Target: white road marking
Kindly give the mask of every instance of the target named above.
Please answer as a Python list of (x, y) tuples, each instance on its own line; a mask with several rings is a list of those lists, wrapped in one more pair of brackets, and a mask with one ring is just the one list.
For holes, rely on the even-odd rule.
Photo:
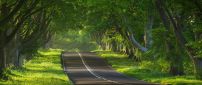
[(121, 84), (119, 82), (107, 79), (93, 72), (91, 68), (88, 66), (84, 60), (82, 55), (78, 52), (77, 52), (79, 55), (82, 61), (82, 62), (88, 71), (93, 75), (98, 78), (111, 82), (118, 84)]

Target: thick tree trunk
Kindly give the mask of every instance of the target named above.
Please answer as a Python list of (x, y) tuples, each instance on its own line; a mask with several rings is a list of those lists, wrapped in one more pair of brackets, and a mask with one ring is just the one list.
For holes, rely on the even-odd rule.
[[(173, 34), (171, 29), (170, 26), (170, 22), (169, 20), (170, 16), (168, 16), (167, 12), (165, 11), (167, 11), (164, 5), (165, 5), (163, 0), (156, 0), (156, 3), (155, 1), (157, 9), (161, 17), (163, 23), (166, 29), (166, 31), (165, 36), (169, 38), (170, 38), (170, 40), (166, 39), (167, 49), (167, 55), (171, 55), (167, 57), (171, 57), (170, 61), (169, 59), (170, 63), (170, 74), (175, 75), (183, 75), (184, 73), (183, 65), (182, 65), (183, 63), (181, 58), (178, 57), (180, 56), (174, 55), (179, 53), (177, 52), (173, 52), (175, 53), (171, 52), (177, 48), (179, 47), (174, 46), (171, 40), (173, 39), (168, 35)], [(179, 38), (177, 38), (176, 43), (178, 39)]]
[(170, 62), (170, 69), (169, 73), (172, 75), (176, 76), (177, 75), (183, 75), (184, 73), (183, 60), (182, 62), (183, 58), (182, 59), (181, 55), (179, 55), (180, 53), (179, 52), (181, 51), (175, 51), (177, 48), (179, 50), (177, 46), (174, 46), (171, 42), (167, 40), (166, 43), (167, 47), (166, 45), (167, 50), (166, 54), (169, 62)]
[(4, 76), (3, 75), (4, 64), (4, 60), (3, 62), (4, 58), (3, 50), (4, 49), (0, 48), (0, 77)]
[(195, 58), (195, 55), (197, 54), (195, 54), (193, 49), (191, 47), (187, 47), (184, 45), (188, 42), (185, 40), (185, 38), (182, 33), (181, 29), (183, 29), (177, 24), (182, 23), (173, 19), (175, 18), (173, 16), (167, 8), (166, 11), (167, 12), (170, 19), (172, 23), (175, 35), (175, 36), (178, 40), (179, 43), (181, 47), (185, 49), (185, 50), (188, 54), (190, 58), (191, 59), (194, 66), (194, 70), (196, 78), (201, 80), (202, 78), (202, 70), (201, 59), (197, 58)]
[(25, 55), (19, 55), (17, 59), (16, 64), (15, 66), (18, 67), (22, 67), (24, 63)]
[(19, 67), (19, 56), (20, 58), (19, 54), (19, 50), (17, 50), (16, 53), (17, 56), (15, 57), (15, 61), (14, 65), (17, 67)]
[(24, 63), (23, 62), (25, 57), (23, 57), (25, 56), (20, 54), (20, 50), (19, 46), (16, 50), (15, 63), (13, 64), (17, 67), (22, 67)]
[(129, 52), (128, 57), (130, 59), (134, 59), (135, 55), (134, 54), (133, 48), (129, 48)]
[(182, 57), (181, 56), (170, 55), (175, 57), (172, 58), (175, 58), (171, 60), (170, 65), (170, 74), (174, 75), (175, 76), (180, 75), (184, 75), (184, 71)]
[(6, 67), (5, 55), (4, 48), (0, 48), (0, 78), (3, 78), (4, 77), (3, 72)]
[(171, 63), (170, 66), (170, 74), (176, 76), (180, 75), (184, 75), (184, 70), (183, 72), (184, 68), (183, 70), (183, 65), (180, 64), (182, 63), (178, 64), (175, 62), (176, 63)]
[(148, 17), (147, 24), (144, 31), (145, 31), (145, 35), (144, 38), (145, 42), (145, 46), (146, 48), (150, 48), (152, 44), (152, 32), (151, 31), (153, 26), (154, 18), (153, 10), (154, 12), (153, 7), (152, 0), (150, 0), (151, 2), (150, 3), (152, 4), (149, 4), (148, 9), (147, 13), (148, 11), (148, 16), (147, 14)]
[(148, 24), (145, 30), (145, 34), (144, 38), (145, 42), (145, 46), (146, 48), (150, 48), (152, 44), (152, 33), (151, 35), (152, 32), (151, 31), (153, 23), (153, 20), (149, 20), (148, 23)]
[(197, 58), (196, 56), (195, 61), (195, 74), (196, 78), (202, 80), (202, 58)]

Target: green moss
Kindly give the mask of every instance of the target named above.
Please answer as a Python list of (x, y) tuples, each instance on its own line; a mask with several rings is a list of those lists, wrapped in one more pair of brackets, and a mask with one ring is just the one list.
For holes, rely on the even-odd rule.
[(147, 81), (150, 82), (165, 84), (180, 85), (202, 85), (202, 81), (200, 80), (196, 80), (194, 76), (193, 75), (177, 76), (172, 76), (165, 72), (157, 70), (155, 70), (152, 66), (156, 65), (154, 64), (153, 64), (149, 61), (136, 62), (127, 58), (127, 56), (123, 54), (120, 54), (108, 51), (97, 51), (97, 53), (108, 61), (112, 66), (115, 70), (119, 72), (134, 78)]
[(40, 50), (38, 51), (39, 55), (38, 55), (31, 60), (27, 62), (26, 63), (23, 67), (24, 68), (12, 68), (8, 71), (10, 71), (8, 75), (9, 75), (9, 80), (7, 81), (0, 80), (0, 84), (7, 85), (70, 85), (70, 82), (66, 75), (67, 74), (64, 74), (63, 70), (61, 67), (60, 62), (60, 58), (59, 56), (62, 50), (56, 49), (50, 49), (48, 50)]

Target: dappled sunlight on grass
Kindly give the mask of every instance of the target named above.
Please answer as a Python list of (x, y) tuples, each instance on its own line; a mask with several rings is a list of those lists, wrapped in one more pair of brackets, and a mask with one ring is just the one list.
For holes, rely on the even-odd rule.
[(61, 51), (63, 50), (59, 49), (49, 49), (48, 53), (47, 50), (41, 50), (37, 51), (39, 52), (39, 54), (46, 56), (47, 55), (48, 56), (52, 56), (56, 55), (56, 56), (61, 54)]
[(23, 68), (12, 68), (10, 71), (12, 72), (9, 74), (9, 78), (11, 78), (7, 81), (0, 81), (0, 84), (11, 85), (47, 85), (70, 85), (70, 82), (68, 78), (64, 73), (62, 67), (61, 69), (60, 61), (60, 57), (59, 57), (62, 50), (56, 49), (51, 49), (49, 50), (41, 50), (39, 51), (39, 55), (36, 56), (33, 60), (29, 61), (25, 64)]
[(131, 60), (127, 58), (127, 55), (114, 53), (115, 52), (107, 52), (109, 51), (105, 52), (106, 51), (102, 52), (98, 52), (101, 56), (108, 60), (108, 61), (112, 66), (114, 68), (118, 70), (130, 68), (128, 67), (133, 66), (137, 64), (138, 63), (136, 63)]
[(164, 84), (183, 85), (202, 85), (202, 81), (198, 80), (196, 80), (194, 76), (172, 76), (167, 73), (164, 73), (160, 71), (153, 69), (151, 63), (152, 65), (152, 62), (146, 61), (139, 62), (139, 63), (127, 58), (127, 55), (122, 54), (118, 53), (116, 53), (108, 51), (96, 51), (99, 55), (106, 59), (112, 66), (115, 70), (119, 72), (134, 78), (147, 81), (150, 82), (152, 82)]
[(157, 78), (152, 80), (152, 82), (159, 82), (163, 84), (168, 83), (170, 83), (174, 85), (202, 85), (202, 81), (198, 80), (194, 80), (194, 76), (178, 76), (176, 77), (171, 77)]

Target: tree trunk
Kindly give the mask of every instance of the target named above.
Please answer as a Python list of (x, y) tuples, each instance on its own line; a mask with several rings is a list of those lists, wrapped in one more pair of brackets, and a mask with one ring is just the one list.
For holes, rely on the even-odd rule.
[(184, 71), (182, 57), (181, 56), (170, 55), (175, 57), (172, 58), (175, 58), (171, 60), (170, 65), (170, 71), (169, 71), (171, 75), (177, 76), (178, 75), (184, 75)]
[(196, 78), (202, 80), (202, 58), (197, 58), (196, 56), (195, 61), (195, 74)]
[(143, 46), (139, 43), (137, 42), (132, 33), (130, 36), (129, 34), (129, 38), (132, 43), (134, 46), (135, 47), (142, 51), (142, 52), (146, 52), (148, 49)]
[(3, 78), (4, 77), (3, 72), (6, 67), (5, 56), (4, 48), (0, 48), (0, 78)]
[(117, 44), (115, 40), (112, 40), (111, 45), (112, 43), (112, 50), (115, 52), (119, 51), (117, 49)]
[(25, 55), (22, 55), (18, 57), (18, 62), (17, 60), (18, 64), (17, 62), (17, 67), (22, 67), (24, 63)]
[(133, 49), (131, 48), (129, 48), (129, 52), (128, 57), (130, 59), (134, 59), (135, 56), (134, 55)]
[[(167, 8), (164, 6), (165, 4), (163, 0), (156, 0), (156, 3), (155, 1), (157, 9), (161, 17), (163, 23), (166, 29), (166, 31), (165, 36), (169, 38), (167, 40), (166, 38), (167, 50), (167, 55), (170, 55), (166, 57), (170, 57), (169, 62), (170, 60), (170, 74), (175, 75), (182, 75), (184, 74), (183, 63), (181, 57), (180, 57), (177, 55), (175, 55), (180, 53), (176, 51), (174, 52), (172, 51), (180, 47), (176, 46), (174, 46), (172, 42), (173, 38), (168, 35), (173, 34), (172, 29), (171, 31), (170, 23), (169, 19), (170, 17), (168, 13)], [(177, 40), (179, 40), (177, 37), (175, 41), (177, 42)], [(180, 43), (179, 45), (181, 45)], [(172, 19), (171, 20), (172, 22)]]
[(189, 56), (192, 61), (192, 62), (194, 66), (194, 70), (196, 78), (201, 80), (202, 78), (202, 68), (201, 59), (197, 58), (195, 58), (195, 55), (197, 54), (195, 54), (193, 49), (190, 47), (185, 46), (185, 45), (187, 42), (185, 38), (182, 33), (181, 29), (183, 29), (179, 26), (177, 25), (182, 22), (176, 21), (175, 21), (173, 16), (167, 8), (166, 11), (167, 12), (170, 19), (172, 23), (175, 35), (176, 39), (177, 38), (180, 45), (184, 50), (185, 48), (185, 50)]
[(127, 54), (129, 59), (132, 59), (132, 55), (131, 54), (130, 49), (127, 45), (126, 50), (126, 54)]
[(150, 48), (152, 44), (152, 32), (151, 31), (153, 26), (154, 18), (153, 10), (154, 12), (153, 7), (152, 0), (150, 0), (151, 2), (150, 3), (152, 4), (149, 4), (147, 12), (148, 12), (148, 16), (147, 14), (148, 17), (147, 24), (144, 31), (145, 31), (144, 39), (145, 41), (145, 46), (146, 48)]

